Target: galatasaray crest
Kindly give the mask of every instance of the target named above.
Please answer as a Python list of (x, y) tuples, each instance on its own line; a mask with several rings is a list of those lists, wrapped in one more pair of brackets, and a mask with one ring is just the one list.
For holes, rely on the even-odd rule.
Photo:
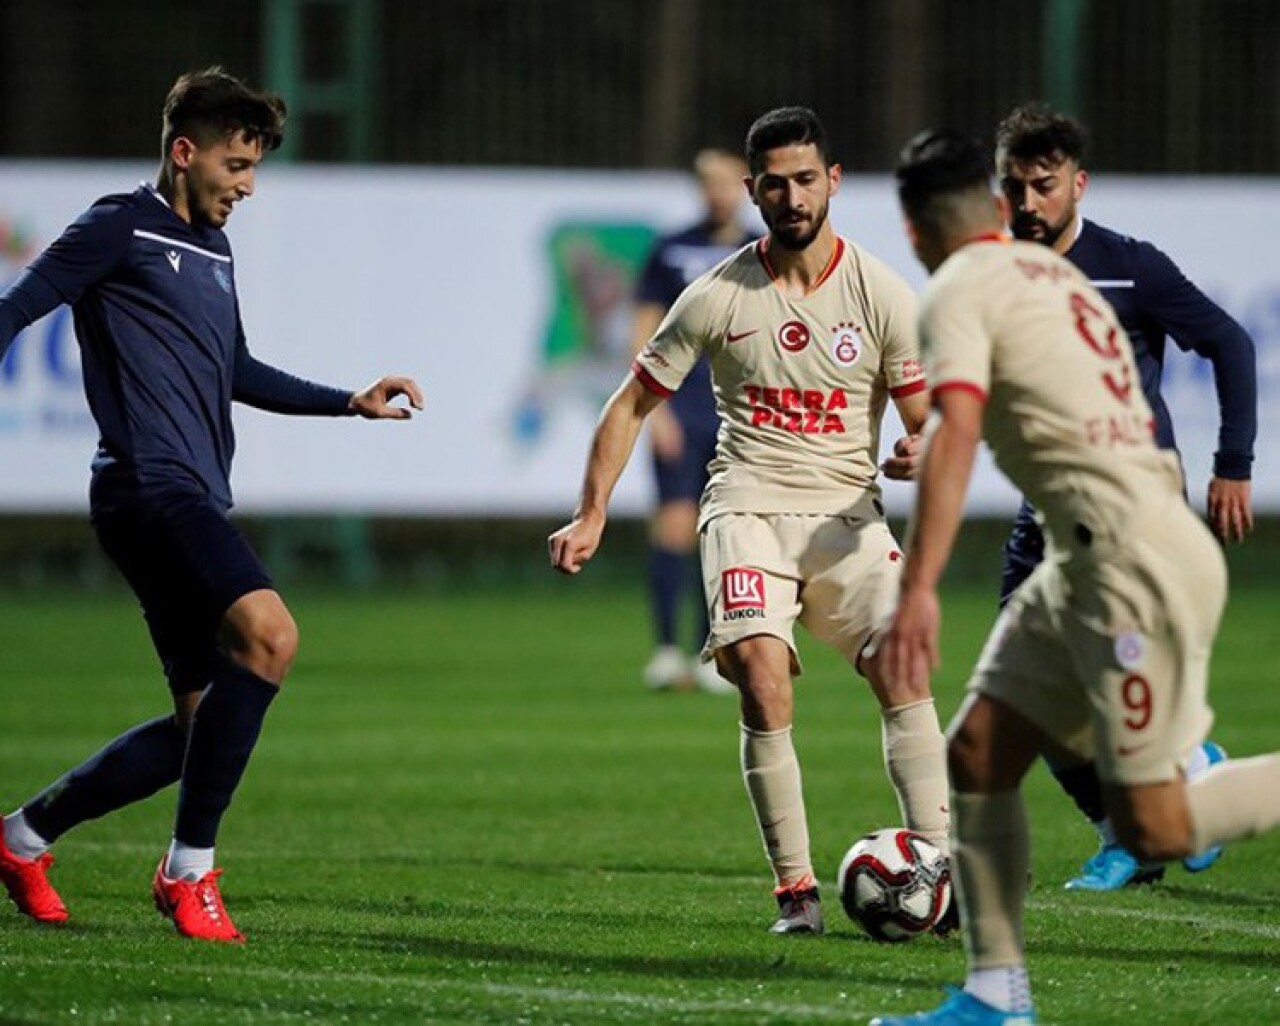
[(842, 322), (833, 329), (832, 333), (830, 350), (833, 358), (838, 365), (845, 367), (850, 367), (857, 363), (862, 351), (864, 343), (861, 327), (849, 322)]

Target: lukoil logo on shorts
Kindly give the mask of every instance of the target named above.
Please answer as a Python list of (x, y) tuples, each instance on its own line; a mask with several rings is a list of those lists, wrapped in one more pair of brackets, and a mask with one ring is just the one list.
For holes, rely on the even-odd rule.
[(765, 593), (763, 573), (756, 569), (740, 567), (726, 570), (722, 573), (722, 590), (724, 609), (724, 620), (734, 620), (763, 617), (765, 608)]

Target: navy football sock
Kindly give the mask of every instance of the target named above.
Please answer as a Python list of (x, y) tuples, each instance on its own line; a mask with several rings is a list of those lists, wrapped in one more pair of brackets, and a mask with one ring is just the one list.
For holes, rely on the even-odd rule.
[(42, 837), (51, 842), (73, 827), (148, 797), (179, 780), (186, 738), (171, 714), (142, 724), (117, 738), (85, 762), (69, 772), (24, 806), (23, 810), (30, 825)]
[(682, 553), (655, 545), (650, 550), (648, 579), (651, 603), (658, 643), (663, 646), (676, 644), (676, 625), (680, 596), (684, 586), (686, 557)]
[(221, 819), (243, 774), (258, 738), (267, 711), (278, 690), (276, 686), (230, 660), (225, 660), (197, 706), (193, 719), (182, 775), (174, 837), (181, 842), (195, 848), (213, 848)]
[(1050, 764), (1050, 769), (1064, 791), (1070, 796), (1077, 806), (1092, 823), (1097, 823), (1106, 817), (1101, 783), (1094, 763), (1085, 763), (1067, 767), (1060, 767)]

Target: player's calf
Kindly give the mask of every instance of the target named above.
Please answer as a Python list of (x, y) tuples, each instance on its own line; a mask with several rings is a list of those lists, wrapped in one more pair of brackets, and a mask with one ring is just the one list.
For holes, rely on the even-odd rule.
[(1105, 796), (1118, 843), (1139, 862), (1145, 864), (1167, 862), (1193, 854), (1193, 831), (1185, 784), (1180, 780), (1159, 783), (1108, 787)]

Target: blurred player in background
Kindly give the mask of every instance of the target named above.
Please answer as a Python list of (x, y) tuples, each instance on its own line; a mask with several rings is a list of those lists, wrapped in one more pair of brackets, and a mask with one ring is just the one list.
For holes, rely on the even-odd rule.
[[(1001, 186), (1010, 203), (1014, 236), (1050, 247), (1080, 269), (1113, 306), (1134, 350), (1139, 385), (1154, 413), (1157, 444), (1176, 453), (1173, 422), (1159, 390), (1168, 338), (1212, 363), (1222, 422), (1207, 502), (1209, 524), (1222, 540), (1241, 540), (1253, 525), (1250, 482), (1256, 427), (1256, 371), (1254, 345), (1243, 328), (1188, 280), (1165, 254), (1151, 244), (1126, 237), (1081, 217), (1078, 207), (1089, 181), (1084, 165), (1087, 140), (1082, 125), (1037, 103), (1015, 108), (998, 126), (996, 162)], [(1165, 873), (1163, 865), (1143, 865), (1119, 844), (1105, 812), (1096, 768), (1091, 764), (1049, 762), (1056, 778), (1094, 825), (1100, 837), (1100, 849), (1067, 885), (1069, 889), (1109, 890), (1157, 879)], [(1044, 540), (1032, 506), (1024, 501), (1005, 549), (1000, 602), (1005, 604), (1044, 556)], [(1190, 769), (1193, 776), (1226, 757), (1220, 745), (1206, 740)], [(1184, 860), (1186, 868), (1194, 873), (1209, 868), (1222, 853), (1215, 849)]]
[(1150, 408), (1136, 383), (1137, 365), (1113, 311), (1080, 271), (1048, 248), (1009, 240), (1003, 233), (1003, 201), (990, 190), (988, 155), (976, 143), (952, 132), (924, 132), (907, 145), (897, 169), (898, 189), (914, 251), (933, 276), (921, 301), (921, 340), (936, 413), (929, 424), (898, 607), (882, 646), (894, 676), (923, 685), (937, 661), (940, 618), (937, 586), (958, 532), (977, 445), (985, 438), (1002, 470), (1036, 504), (1046, 530), (1047, 555), (1001, 613), (969, 682), (969, 692), (950, 729), (954, 863), (969, 970), (965, 985), (932, 1013), (873, 1020), (883, 1026), (1029, 1026), (1036, 1021), (1024, 962), (1022, 920), (1029, 867), (1029, 834), (1020, 781), (1039, 754), (1064, 750), (1097, 762), (1109, 811), (1121, 844), (1148, 860), (1176, 859), (1270, 829), (1280, 821), (1280, 754), (1220, 763), (1188, 785), (1185, 762), (1203, 741), (1212, 717), (1207, 701), (1208, 660), (1226, 596), (1226, 566), (1215, 538), (1186, 503), (1178, 457), (1156, 445)]
[[(689, 657), (679, 643), (679, 613), (683, 598), (694, 585), (701, 592), (696, 560), (698, 503), (708, 479), (708, 466), (714, 455), (719, 421), (716, 411), (709, 366), (706, 359), (700, 359), (679, 389), (650, 415), (648, 423), (658, 501), (651, 525), (647, 584), (657, 645), (643, 673), (647, 685), (660, 690), (693, 681), (709, 692), (736, 694), (736, 688), (717, 674), (714, 663)], [(658, 239), (644, 264), (637, 286), (632, 347), (632, 357), (643, 349), (680, 293), (696, 279), (754, 239), (739, 220), (745, 194), (742, 184), (748, 170), (741, 156), (726, 150), (710, 148), (699, 151), (693, 164), (705, 212), (697, 224)], [(699, 649), (709, 630), (704, 603), (696, 592)]]
[[(842, 168), (831, 160), (825, 130), (812, 110), (788, 106), (757, 119), (747, 135), (748, 190), (769, 231), (756, 245), (743, 249), (685, 290), (634, 363), (631, 372), (607, 405), (595, 431), (575, 518), (548, 539), (552, 565), (564, 573), (577, 573), (599, 547), (609, 498), (647, 416), (679, 387), (701, 358), (710, 359), (722, 427), (700, 513), (700, 549), (711, 628), (704, 652), (741, 691), (741, 756), (744, 779), (776, 881), (776, 933), (820, 933), (823, 927), (797, 756), (792, 740), (793, 678), (801, 672), (793, 631), (796, 620), (839, 651), (868, 681), (881, 707), (884, 759), (906, 825), (949, 851), (944, 744), (927, 679), (903, 680), (886, 671), (876, 632), (893, 610), (902, 556), (885, 522), (876, 479), (881, 417), (891, 397), (909, 433), (920, 431), (930, 405), (916, 345), (915, 294), (901, 277), (859, 246), (837, 235), (827, 216), (840, 182)], [(902, 440), (881, 469), (891, 478), (910, 478), (915, 464), (913, 441)]]
[(261, 362), (249, 353), (241, 324), (230, 245), (222, 230), (237, 203), (253, 194), (257, 165), (282, 139), (286, 108), (277, 96), (257, 92), (216, 68), (180, 76), (165, 101), (161, 167), (156, 184), (100, 199), (36, 260), (0, 299), (0, 357), (19, 331), (65, 302), (71, 304), (81, 351), (86, 395), (100, 432), (90, 491), (93, 528), (140, 602), (172, 695), (175, 712), (134, 727), (5, 818), (0, 836), (0, 878), (20, 911), (42, 922), (64, 922), (68, 911), (47, 878), (51, 844), (74, 826), (132, 804), (180, 780), (174, 836), (153, 877), (154, 903), (184, 936), (227, 943), (244, 940), (224, 908), (213, 858), (219, 824), (251, 756), (264, 719), (296, 654), (298, 629), (261, 563), (226, 515), (231, 505), (232, 400), (278, 413), (406, 419), (411, 412), (388, 401), (403, 394), (420, 409), (421, 393), (410, 378), (384, 378), (358, 393), (310, 383)]

